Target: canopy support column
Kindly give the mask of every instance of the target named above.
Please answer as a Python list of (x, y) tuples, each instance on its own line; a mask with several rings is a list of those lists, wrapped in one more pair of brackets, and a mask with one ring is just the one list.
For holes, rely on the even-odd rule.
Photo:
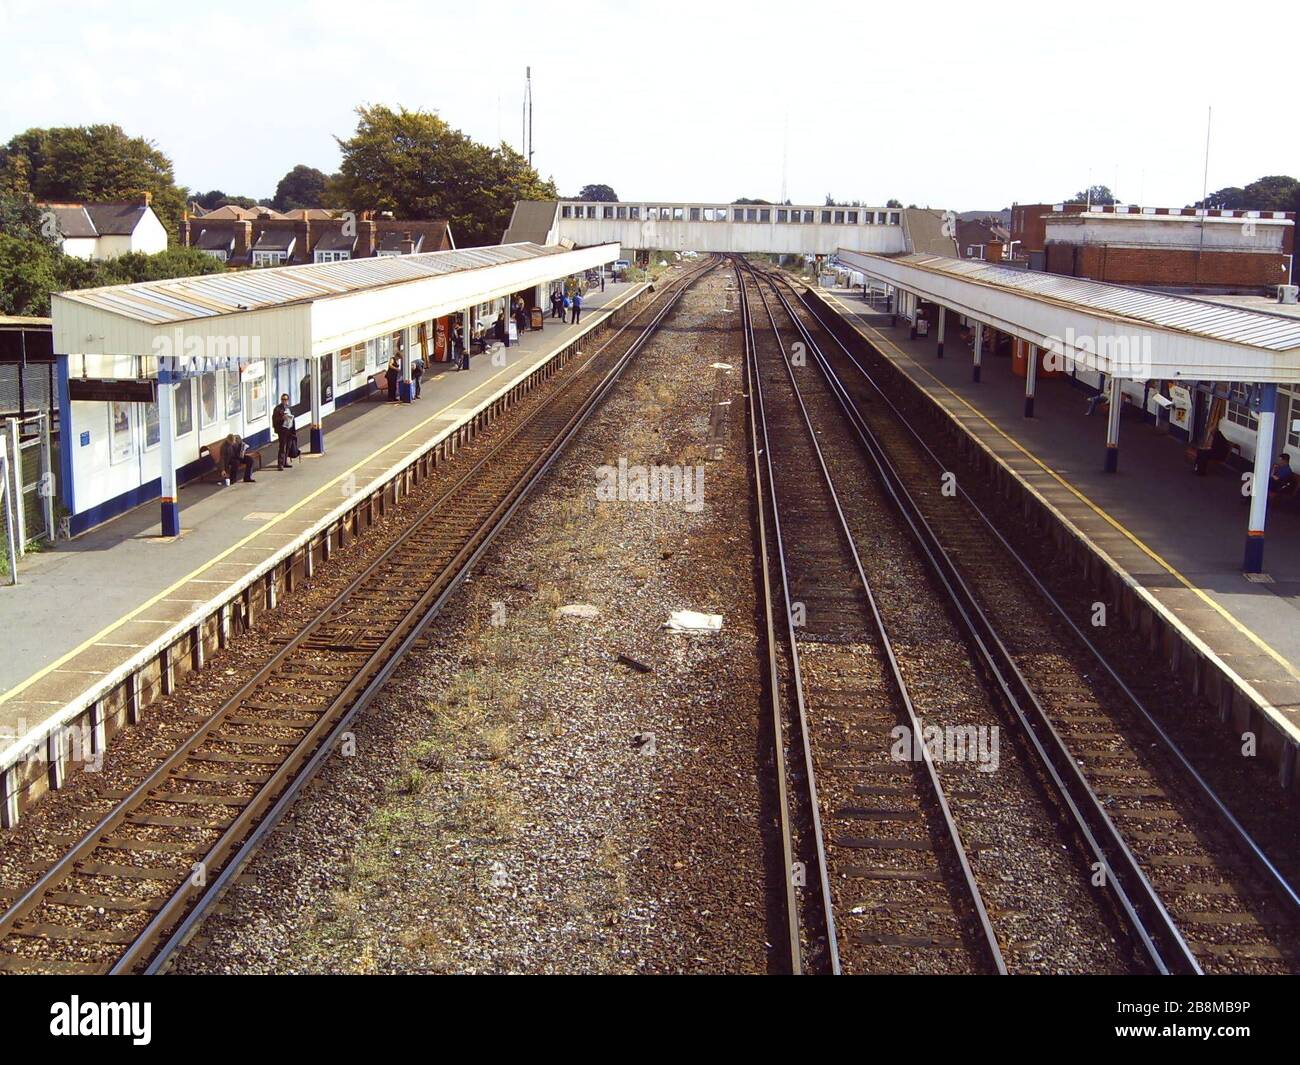
[(975, 320), (974, 325), (973, 366), (973, 382), (979, 383), (981, 379), (981, 372), (983, 337), (983, 325)]
[(937, 358), (942, 359), (944, 355), (945, 325), (947, 312), (945, 307), (938, 303), (937, 353)]
[(313, 454), (323, 455), (325, 451), (323, 430), (322, 403), (322, 376), (321, 357), (309, 359), (310, 372), (309, 376), (310, 398), (310, 449)]
[(1040, 355), (1040, 351), (1037, 345), (1029, 344), (1024, 407), (1024, 418), (1030, 418), (1034, 417), (1034, 405), (1037, 374)]
[(1107, 381), (1108, 409), (1106, 449), (1104, 471), (1108, 473), (1116, 473), (1118, 469), (1119, 446), (1118, 441), (1122, 403), (1122, 379), (1116, 374), (1112, 373)]
[(1274, 435), (1277, 388), (1276, 383), (1263, 384), (1259, 411), (1250, 501), (1249, 524), (1244, 553), (1243, 570), (1248, 573), (1260, 573), (1263, 569), (1266, 519)]
[[(163, 365), (168, 361), (160, 358), (157, 401), (159, 414), (160, 464), (161, 532), (164, 537), (178, 537), (181, 531), (174, 447), (175, 429), (175, 387), (170, 369)], [(220, 463), (220, 456), (213, 457)]]
[(413, 396), (413, 387), (411, 375), (412, 357), (412, 326), (407, 326), (402, 330), (401, 339), (400, 372), (398, 387), (398, 398), (400, 403), (411, 403)]

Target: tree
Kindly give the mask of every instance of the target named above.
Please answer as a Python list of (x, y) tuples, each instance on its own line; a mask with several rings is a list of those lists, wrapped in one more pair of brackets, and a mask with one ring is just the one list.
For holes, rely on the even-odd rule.
[(19, 182), (25, 182), (25, 192), (38, 201), (114, 201), (147, 192), (151, 194), (153, 208), (174, 238), (186, 203), (186, 191), (175, 183), (172, 162), (154, 143), (140, 137), (129, 137), (119, 125), (99, 125), (76, 127), (32, 128), (13, 137), (0, 151), (0, 184), (13, 190)]
[(275, 194), (271, 201), (271, 206), (278, 211), (287, 211), (302, 208), (314, 208), (322, 206), (327, 182), (327, 175), (318, 169), (299, 164), (293, 167), (278, 183)]
[(19, 238), (0, 232), (0, 312), (11, 315), (47, 316), (49, 312), (49, 295), (58, 285), (55, 269), (56, 252), (43, 242)]
[(1093, 185), (1076, 193), (1068, 202), (1077, 203), (1088, 203), (1096, 205), (1112, 205), (1119, 202), (1117, 198), (1106, 185)]
[(769, 205), (770, 201), (759, 198), (740, 197), (731, 201), (733, 205)]
[(254, 198), (227, 194), (220, 190), (215, 189), (208, 192), (194, 194), (189, 198), (199, 206), (206, 210), (210, 211), (223, 206), (232, 205), (247, 208), (255, 207), (258, 202)]
[(600, 184), (589, 184), (583, 186), (575, 199), (583, 201), (606, 202), (619, 202), (618, 196), (610, 185)]
[(885, 207), (892, 209), (900, 209), (904, 206), (899, 199), (891, 198), (886, 201)]
[(495, 149), (477, 143), (434, 113), (376, 106), (359, 106), (357, 131), (348, 139), (337, 138), (342, 156), (340, 171), (327, 183), (326, 200), (329, 206), (359, 210), (389, 210), (398, 218), (414, 220), (448, 219), (460, 247), (497, 242), (508, 225), (514, 202), (521, 199), (558, 199), (554, 181), (543, 181), (518, 152), (503, 143)]
[(1276, 211), (1300, 211), (1300, 180), (1284, 175), (1271, 175), (1256, 180), (1243, 188), (1235, 186), (1226, 187), (1209, 194), (1204, 201), (1198, 201), (1192, 206), (1218, 209)]

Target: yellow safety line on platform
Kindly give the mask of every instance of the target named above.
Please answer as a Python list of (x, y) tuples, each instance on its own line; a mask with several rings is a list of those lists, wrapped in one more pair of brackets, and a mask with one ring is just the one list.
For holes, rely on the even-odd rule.
[(324, 484), (310, 494), (203, 564), (68, 652), (0, 695), (0, 704), (7, 702), (49, 674), (57, 670), (119, 628), (138, 617), (152, 606), (165, 599), (173, 592), (245, 546), (346, 478), (410, 436), (420, 431), (513, 368), (505, 367), (484, 381)]
[(1284, 669), (1293, 678), (1300, 680), (1300, 674), (1290, 662), (1219, 603), (1191, 581), (1116, 519), (1094, 502), (1059, 473), (1040, 459), (909, 354), (873, 327), (858, 324), (858, 312), (830, 292), (822, 292), (824, 297), (838, 306), (850, 319), (849, 326), (869, 340), (864, 330), (868, 330), (881, 342), (918, 369), (995, 432), (1146, 554), (1157, 564), (1226, 620), (1230, 625)]

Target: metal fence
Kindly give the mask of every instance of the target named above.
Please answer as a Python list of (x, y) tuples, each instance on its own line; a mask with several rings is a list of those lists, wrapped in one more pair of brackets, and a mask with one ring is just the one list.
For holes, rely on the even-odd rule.
[(15, 551), (20, 556), (33, 544), (43, 540), (52, 541), (55, 536), (54, 502), (55, 498), (55, 462), (50, 416), (42, 413), (19, 418), (6, 418), (4, 424), (5, 449), (8, 480), (6, 497)]

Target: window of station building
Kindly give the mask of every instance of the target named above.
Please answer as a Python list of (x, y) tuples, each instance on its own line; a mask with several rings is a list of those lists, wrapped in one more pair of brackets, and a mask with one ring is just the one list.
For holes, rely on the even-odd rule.
[(813, 224), (815, 211), (811, 210), (805, 210), (803, 213), (803, 224)]
[(629, 206), (629, 217), (632, 219), (639, 219), (641, 215), (641, 209), (639, 205)]
[(615, 216), (615, 208), (612, 206), (605, 206), (604, 211), (604, 219), (613, 219)]
[(841, 210), (834, 211), (834, 220), (835, 224), (844, 224), (845, 216), (845, 212)]
[(659, 212), (658, 207), (651, 207), (647, 208), (647, 220), (659, 220)]
[(847, 224), (857, 224), (858, 220), (858, 211), (849, 211), (846, 215)]
[(832, 212), (828, 210), (823, 210), (821, 213), (821, 223), (828, 224), (831, 222)]
[(890, 212), (888, 216), (888, 220), (887, 224), (892, 225), (898, 225), (899, 223), (900, 215), (896, 212)]
[(684, 209), (679, 207), (673, 209), (673, 221), (682, 221), (684, 218)]
[(198, 380), (199, 390), (199, 400), (200, 428), (205, 429), (210, 427), (218, 420), (220, 413), (217, 376), (216, 372), (207, 372), (200, 375)]
[(597, 217), (597, 208), (593, 205), (589, 205), (587, 208), (587, 217), (593, 219)]
[(691, 207), (689, 210), (689, 220), (693, 222), (699, 222), (701, 219), (701, 208), (697, 207)]
[(566, 204), (561, 207), (561, 214), (562, 218), (572, 218), (572, 208), (570, 205)]
[(765, 223), (771, 222), (771, 211), (769, 208), (759, 209), (759, 221)]
[(777, 209), (777, 223), (787, 223), (789, 218), (789, 211), (784, 209)]
[(1257, 417), (1250, 407), (1249, 399), (1250, 395), (1249, 390), (1245, 384), (1233, 382), (1230, 387), (1226, 412), (1226, 418), (1230, 422), (1248, 429), (1255, 429), (1257, 424)]
[(628, 208), (621, 205), (617, 207), (616, 217), (621, 220), (626, 220), (628, 217)]
[(242, 411), (242, 394), (240, 373), (238, 369), (227, 369), (225, 376), (225, 411), (228, 419), (236, 419)]
[(744, 222), (744, 208), (736, 208), (733, 213), (733, 221), (738, 222)]

